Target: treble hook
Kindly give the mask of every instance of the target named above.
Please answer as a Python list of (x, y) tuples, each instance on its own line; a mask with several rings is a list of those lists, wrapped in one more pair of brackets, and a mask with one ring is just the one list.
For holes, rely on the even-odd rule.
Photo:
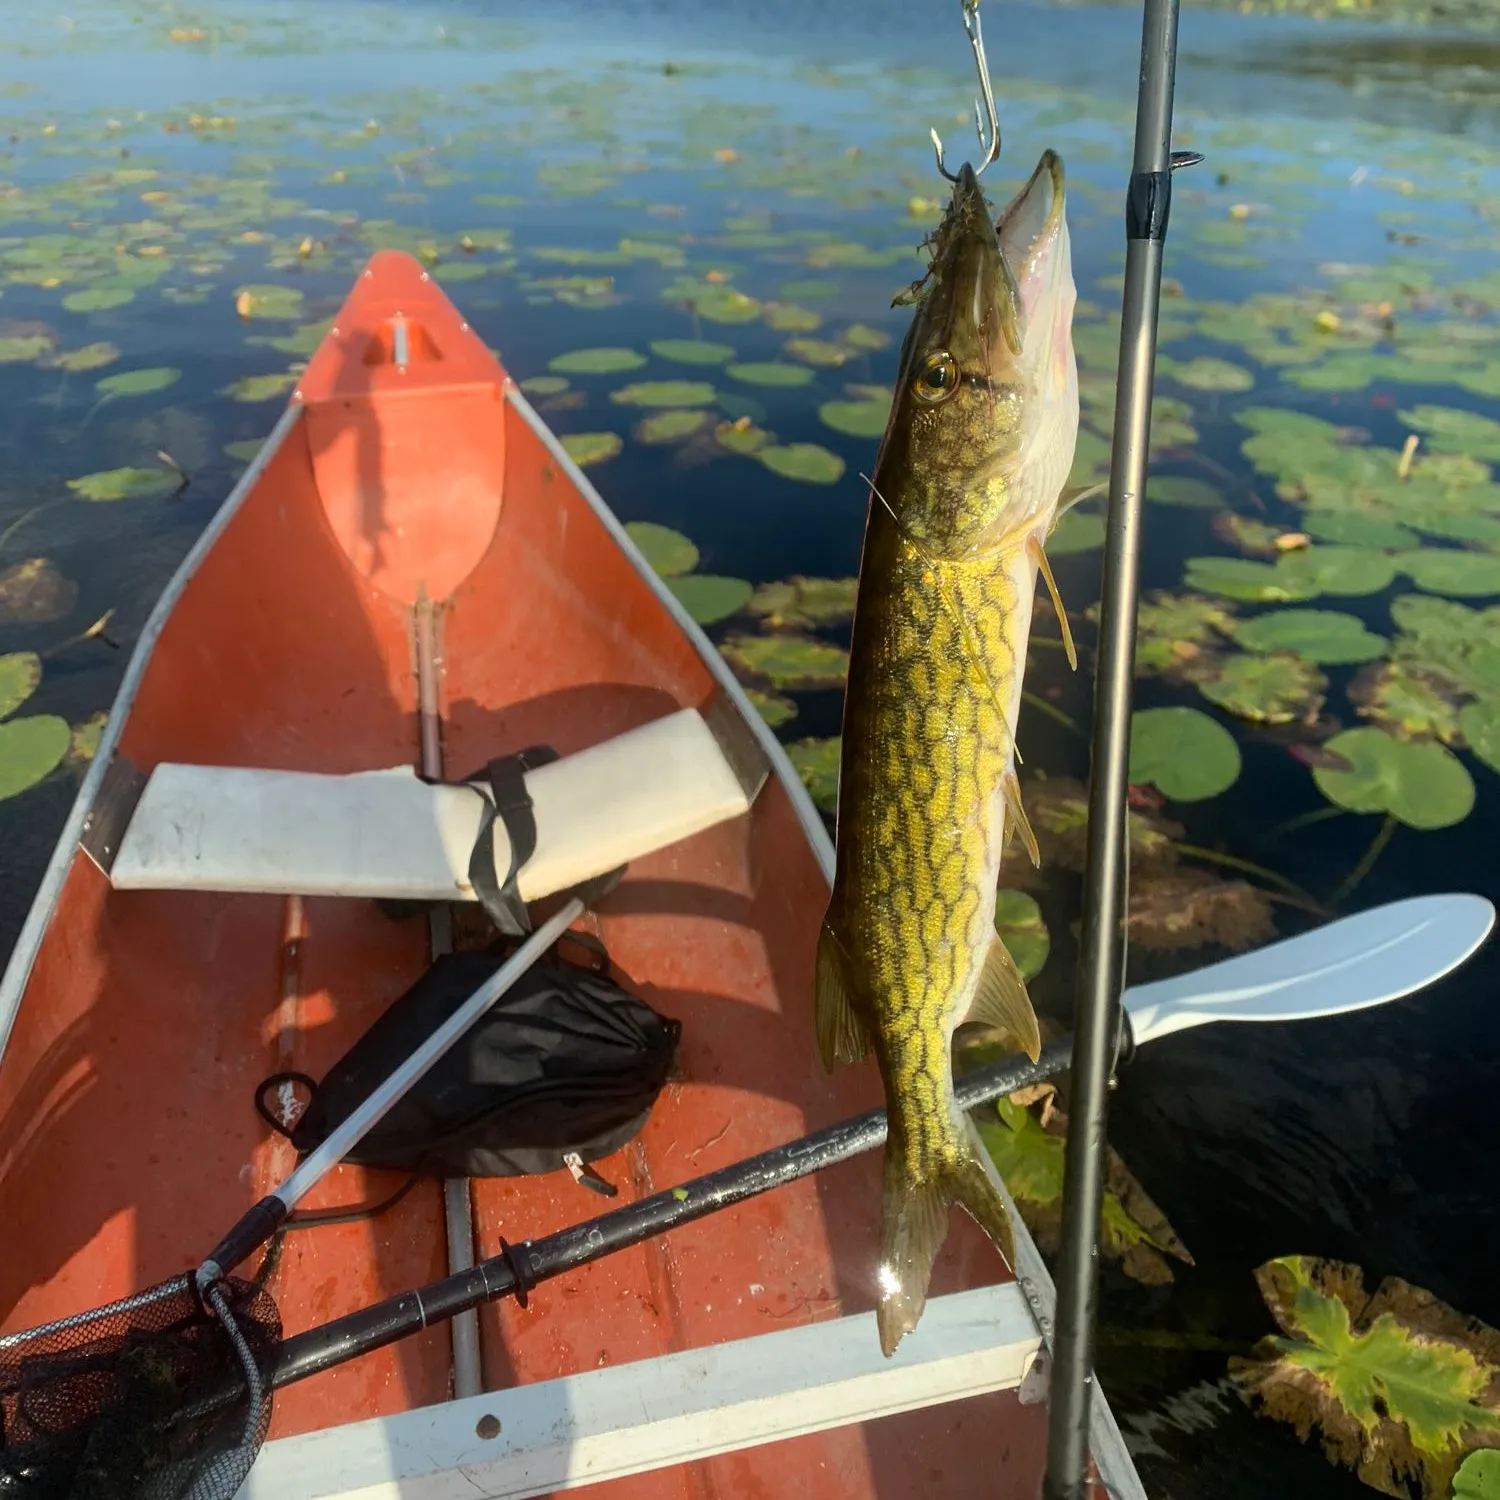
[[(980, 0), (962, 0), (964, 25), (974, 56), (983, 100), (983, 117), (980, 101), (975, 100), (975, 124), (981, 150), (981, 160), (974, 169), (976, 176), (997, 159), (1000, 150), (1001, 138), (989, 71), (984, 51), (978, 7)], [(938, 170), (948, 181), (956, 183), (957, 177), (946, 168), (942, 143), (936, 129), (929, 131), (935, 148)], [(986, 141), (986, 117), (990, 138)]]

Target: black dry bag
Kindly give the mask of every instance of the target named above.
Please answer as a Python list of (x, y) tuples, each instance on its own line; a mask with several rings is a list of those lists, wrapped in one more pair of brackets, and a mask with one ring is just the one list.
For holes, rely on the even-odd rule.
[[(567, 1168), (576, 1179), (610, 1195), (615, 1191), (582, 1165), (613, 1153), (639, 1132), (669, 1074), (681, 1024), (660, 1014), (608, 978), (608, 957), (597, 969), (543, 959), (532, 965), (347, 1155), (346, 1160), (366, 1166), (456, 1177), (487, 1177), (545, 1173)], [(255, 1100), (263, 1117), (302, 1153), (312, 1150), (499, 967), (506, 955), (491, 951), (442, 954), (317, 1083), (303, 1074), (280, 1073), (262, 1082)], [(312, 1099), (289, 1130), (266, 1108), (266, 1092), (289, 1080), (310, 1088)]]

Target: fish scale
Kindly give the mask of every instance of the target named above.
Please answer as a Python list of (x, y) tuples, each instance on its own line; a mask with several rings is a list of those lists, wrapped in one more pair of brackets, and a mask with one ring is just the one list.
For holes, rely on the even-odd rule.
[(826, 1066), (874, 1055), (884, 1083), (888, 1114), (877, 1323), (886, 1354), (916, 1325), (952, 1203), (961, 1203), (1011, 1263), (1015, 1242), (998, 1173), (952, 1093), (951, 1040), (956, 1026), (970, 1020), (1038, 1055), (1041, 1038), (1025, 985), (993, 924), (1005, 843), (1018, 831), (1035, 858), (1015, 779), (1015, 732), (1038, 570), (1052, 583), (1040, 546), (1060, 513), (1077, 434), (1078, 398), (1070, 325), (1075, 295), (1069, 261), (1060, 163), (1050, 151), (995, 226), (971, 168), (959, 172), (903, 349), (891, 416), (875, 467), (855, 609), (843, 716), (834, 884), (817, 945), (816, 1006), (819, 1049)]

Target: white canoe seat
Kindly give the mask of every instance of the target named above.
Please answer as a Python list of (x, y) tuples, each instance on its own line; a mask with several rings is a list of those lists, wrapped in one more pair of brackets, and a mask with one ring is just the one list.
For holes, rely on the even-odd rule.
[[(486, 783), (433, 784), (406, 767), (334, 775), (277, 770), (161, 763), (145, 779), (132, 803), (119, 838), (85, 837), (85, 845), (118, 890), (201, 890), (455, 902), (478, 900), (467, 873), (491, 796)], [(684, 709), (524, 773), (535, 822), (535, 849), (517, 873), (518, 895), (528, 902), (571, 888), (749, 810), (770, 766), (747, 725), (721, 698), (705, 713)], [(511, 843), (503, 821), (492, 821), (497, 882), (504, 882), (511, 865)]]

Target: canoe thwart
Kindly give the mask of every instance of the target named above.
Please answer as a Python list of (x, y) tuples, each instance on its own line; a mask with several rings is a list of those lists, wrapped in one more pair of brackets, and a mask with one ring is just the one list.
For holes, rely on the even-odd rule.
[[(150, 771), (108, 864), (89, 849), (116, 889), (195, 890), (442, 902), (478, 900), (467, 873), (490, 791), (486, 784), (425, 782), (407, 765), (341, 775), (165, 762)], [(768, 771), (763, 758), (758, 773), (750, 755), (753, 739), (724, 733), (730, 715), (686, 708), (524, 773), (536, 825), (536, 849), (517, 875), (518, 896), (527, 903), (572, 887), (748, 811)], [(502, 822), (493, 825), (496, 878), (503, 881), (510, 867), (510, 841)], [(100, 808), (99, 827), (119, 822), (119, 811)], [(129, 793), (129, 771), (122, 772), (120, 793)]]

